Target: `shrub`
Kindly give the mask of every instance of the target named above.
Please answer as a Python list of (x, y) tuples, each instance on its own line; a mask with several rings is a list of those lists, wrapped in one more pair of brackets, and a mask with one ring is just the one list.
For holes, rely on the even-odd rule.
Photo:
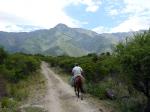
[(7, 53), (4, 49), (0, 47), (0, 64), (3, 64), (5, 59), (7, 58)]
[(17, 111), (17, 107), (18, 103), (14, 100), (11, 98), (6, 97), (2, 99), (1, 102), (2, 112), (16, 112)]
[(21, 54), (13, 54), (15, 55), (10, 55), (6, 60), (4, 70), (3, 69), (6, 78), (11, 81), (13, 82), (17, 82), (22, 79), (23, 79), (34, 72), (38, 69), (40, 68), (40, 61), (35, 58), (34, 58), (31, 56), (25, 56)]

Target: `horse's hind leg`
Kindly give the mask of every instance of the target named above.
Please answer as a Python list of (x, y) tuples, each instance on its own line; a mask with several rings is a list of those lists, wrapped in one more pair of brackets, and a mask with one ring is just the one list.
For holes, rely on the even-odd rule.
[(83, 100), (83, 94), (81, 92), (81, 100)]
[(80, 98), (81, 96), (81, 100), (83, 100), (83, 92), (81, 87), (80, 89), (81, 93)]
[(77, 95), (79, 99), (79, 93), (80, 91), (78, 87), (77, 90)]
[(74, 87), (75, 95), (78, 96), (77, 89), (75, 85)]
[(85, 91), (83, 85), (81, 87), (81, 92), (84, 93), (85, 93)]

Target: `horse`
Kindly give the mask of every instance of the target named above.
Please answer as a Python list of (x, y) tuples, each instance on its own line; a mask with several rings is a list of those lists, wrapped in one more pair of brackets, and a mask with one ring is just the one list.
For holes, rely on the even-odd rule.
[(83, 95), (84, 91), (83, 88), (83, 84), (82, 77), (81, 76), (77, 76), (74, 80), (74, 89), (75, 93), (78, 98), (80, 97), (80, 92), (81, 94), (81, 100), (83, 100)]

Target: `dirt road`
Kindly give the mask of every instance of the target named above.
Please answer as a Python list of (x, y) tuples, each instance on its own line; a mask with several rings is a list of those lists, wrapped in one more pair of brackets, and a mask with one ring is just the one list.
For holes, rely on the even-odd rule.
[(55, 73), (50, 69), (47, 63), (44, 62), (43, 61), (41, 66), (43, 75), (46, 77), (47, 81), (47, 93), (45, 99), (45, 106), (48, 111), (49, 112), (106, 112), (106, 111), (101, 109), (101, 107), (96, 107), (98, 106), (92, 103), (91, 103), (85, 99), (83, 100), (77, 100), (77, 98), (74, 93), (73, 88), (72, 88), (66, 83)]

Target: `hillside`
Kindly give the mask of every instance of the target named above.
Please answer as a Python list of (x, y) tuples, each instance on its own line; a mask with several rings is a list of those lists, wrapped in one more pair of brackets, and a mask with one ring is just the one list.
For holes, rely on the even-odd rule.
[(7, 51), (12, 52), (22, 52), (32, 54), (37, 54), (52, 55), (56, 56), (60, 55), (79, 56), (85, 55), (89, 53), (100, 53), (104, 52), (111, 51), (111, 47), (121, 40), (121, 41), (125, 39), (126, 36), (129, 36), (133, 34), (131, 32), (127, 33), (123, 33), (105, 34), (99, 34), (95, 32), (92, 31), (79, 28), (71, 28), (63, 24), (59, 24), (53, 28), (46, 30), (38, 30), (30, 32), (18, 32), (20, 33), (12, 32), (0, 32), (0, 45), (4, 47)]

